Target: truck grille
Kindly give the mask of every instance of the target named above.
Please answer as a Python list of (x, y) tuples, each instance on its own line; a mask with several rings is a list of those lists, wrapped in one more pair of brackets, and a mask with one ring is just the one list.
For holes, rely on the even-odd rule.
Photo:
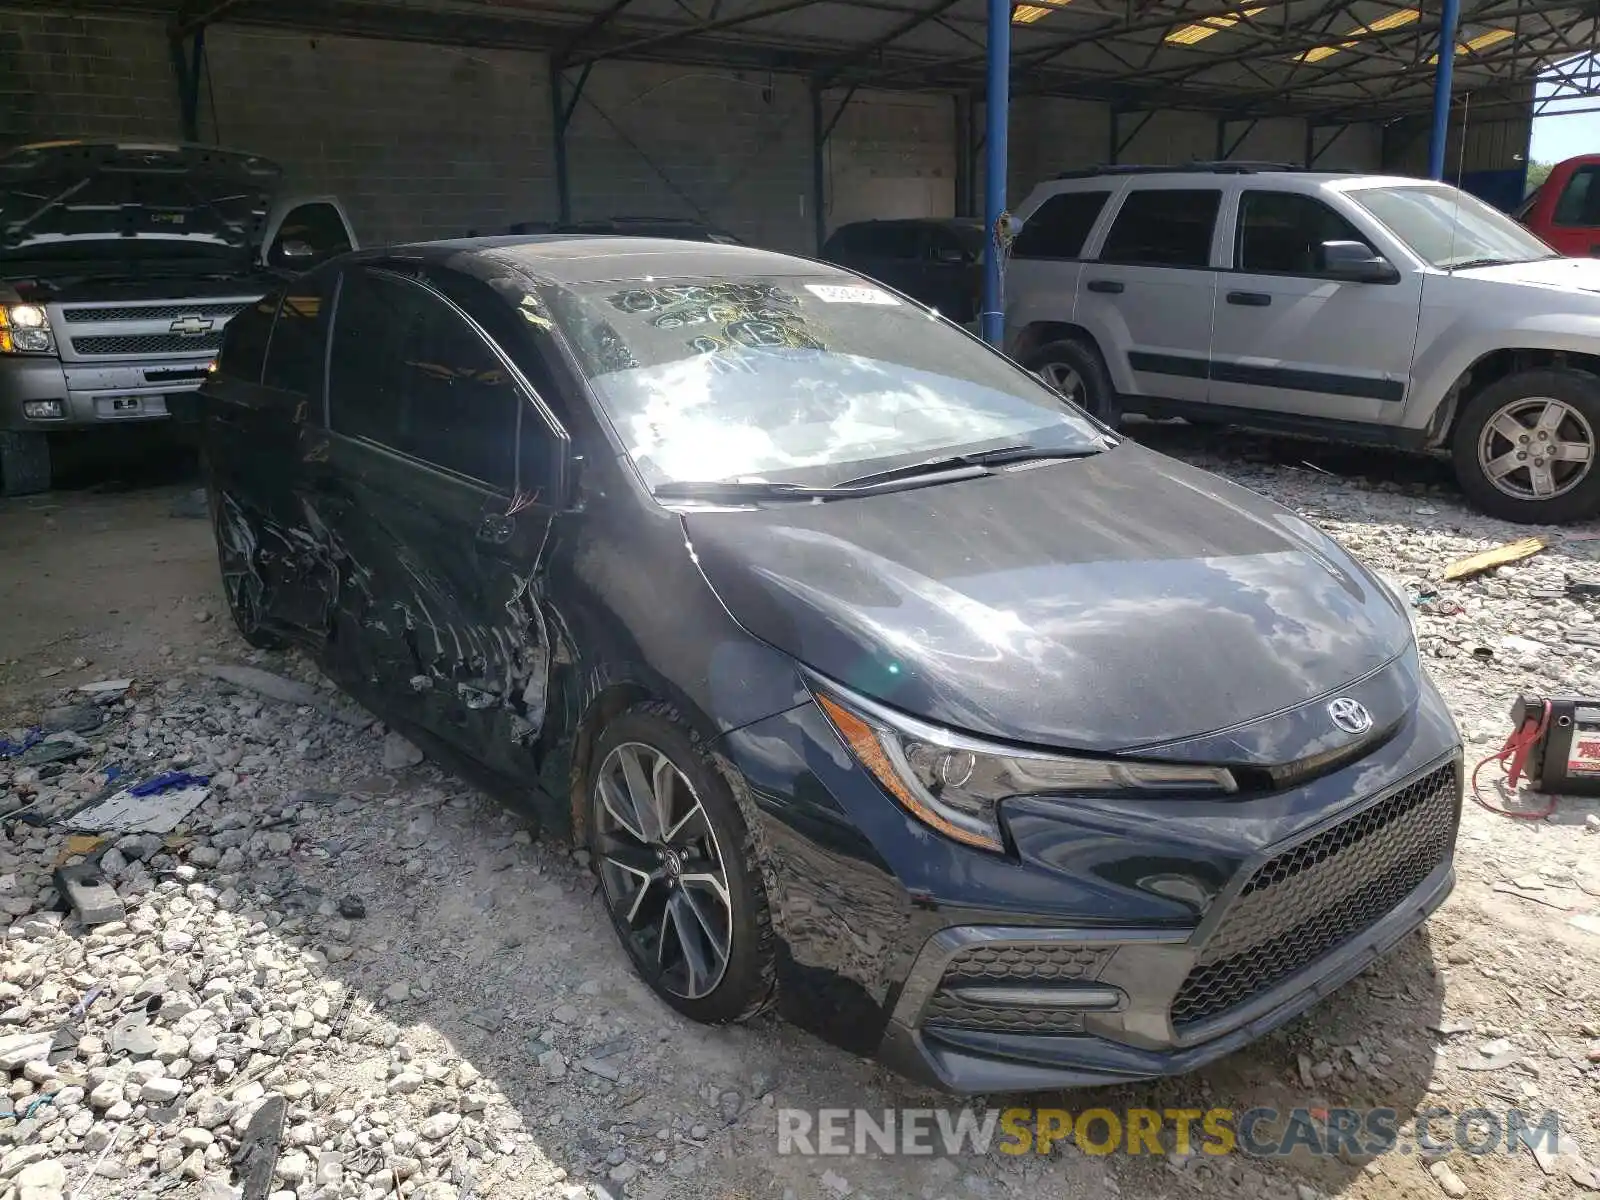
[(217, 350), (222, 343), (222, 332), (220, 330), (196, 336), (187, 336), (179, 334), (131, 334), (76, 337), (71, 340), (72, 347), (79, 355), (133, 355), (179, 353), (197, 354)]
[(1176, 1028), (1212, 1018), (1269, 989), (1382, 919), (1402, 902), (1444, 860), (1455, 838), (1460, 788), (1456, 765), (1451, 763), (1266, 862), (1255, 871), (1204, 948), (1171, 1005), (1171, 1017)]
[(94, 322), (174, 319), (189, 316), (228, 318), (240, 312), (246, 305), (234, 302), (213, 303), (167, 304), (106, 307), (67, 307), (62, 310), (66, 323), (89, 323)]
[(959, 952), (947, 965), (939, 987), (929, 1000), (922, 1016), (921, 1025), (1003, 1033), (1067, 1034), (1083, 1032), (1084, 1013), (1043, 1007), (1007, 1007), (976, 1003), (952, 994), (949, 989), (982, 984), (1045, 985), (1060, 982), (1088, 983), (1096, 979), (1111, 954), (1110, 950), (1039, 943), (977, 945)]

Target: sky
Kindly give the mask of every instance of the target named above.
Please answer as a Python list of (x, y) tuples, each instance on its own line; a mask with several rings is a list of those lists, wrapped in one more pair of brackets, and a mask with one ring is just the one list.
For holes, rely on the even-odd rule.
[[(1579, 154), (1600, 152), (1600, 111), (1564, 115), (1536, 116), (1533, 122), (1530, 155), (1532, 161), (1555, 163)], [(1569, 88), (1566, 95), (1552, 107), (1556, 109), (1600, 108), (1600, 97), (1574, 95)], [(1535, 91), (1537, 96), (1548, 96), (1554, 90), (1551, 84), (1540, 83)], [(1582, 72), (1585, 68), (1580, 60), (1573, 70)]]

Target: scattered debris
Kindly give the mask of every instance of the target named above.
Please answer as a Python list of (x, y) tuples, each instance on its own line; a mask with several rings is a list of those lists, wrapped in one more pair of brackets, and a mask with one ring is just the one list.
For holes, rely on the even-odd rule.
[(71, 907), (86, 927), (122, 920), (125, 915), (124, 905), (113, 887), (95, 863), (59, 867), (54, 874), (57, 890)]
[(420, 764), (424, 757), (423, 752), (398, 733), (391, 731), (386, 735), (383, 745), (383, 764), (386, 769), (396, 770)]
[(365, 713), (336, 704), (313, 687), (258, 668), (226, 664), (210, 664), (199, 668), (203, 673), (278, 702), (309, 707), (351, 726), (364, 727), (373, 719)]
[(68, 828), (83, 831), (171, 833), (189, 813), (201, 805), (210, 793), (208, 785), (191, 784), (186, 786), (168, 787), (138, 795), (126, 787), (102, 799), (94, 800), (64, 818), (62, 823)]
[(104, 680), (86, 684), (79, 686), (77, 690), (82, 693), (94, 696), (103, 696), (123, 693), (129, 690), (133, 684), (133, 679), (124, 679)]
[(1450, 581), (1467, 579), (1497, 567), (1520, 561), (1538, 553), (1546, 548), (1546, 541), (1539, 537), (1528, 537), (1452, 562), (1441, 575), (1443, 580)]
[(347, 894), (339, 899), (337, 903), (337, 911), (340, 917), (353, 920), (365, 918), (367, 912), (365, 903), (361, 898), (353, 894)]
[(1495, 892), (1511, 895), (1526, 900), (1553, 908), (1563, 912), (1571, 911), (1571, 906), (1536, 893), (1517, 884), (1503, 881), (1497, 881), (1491, 886)]
[(274, 1170), (278, 1162), (288, 1102), (282, 1094), (276, 1094), (267, 1098), (251, 1118), (232, 1160), (240, 1183), (243, 1200), (265, 1200), (271, 1188)]
[(1447, 1162), (1442, 1159), (1431, 1164), (1427, 1169), (1446, 1196), (1454, 1200), (1461, 1200), (1468, 1195), (1468, 1188)]

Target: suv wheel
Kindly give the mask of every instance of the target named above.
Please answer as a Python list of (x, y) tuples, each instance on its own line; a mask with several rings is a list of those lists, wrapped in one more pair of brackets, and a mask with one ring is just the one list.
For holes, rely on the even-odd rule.
[(1600, 512), (1600, 471), (1595, 460), (1600, 451), (1600, 377), (1572, 369), (1545, 369), (1517, 373), (1486, 387), (1467, 404), (1456, 424), (1452, 446), (1454, 469), (1464, 492), (1482, 511), (1512, 522), (1558, 524), (1586, 518)]
[(774, 951), (770, 916), (755, 860), (753, 843), (727, 783), (701, 740), (666, 705), (651, 703), (633, 707), (607, 725), (596, 746), (589, 788), (589, 836), (591, 855), (614, 928), (640, 975), (663, 1000), (691, 1020), (715, 1024), (748, 1019), (765, 1009), (774, 997)]
[(20, 496), (43, 492), (49, 489), (51, 481), (50, 447), (47, 434), (32, 432), (0, 432), (0, 494), (7, 496)]
[(1105, 423), (1115, 427), (1121, 417), (1115, 391), (1098, 350), (1090, 344), (1076, 339), (1065, 339), (1042, 346), (1029, 355), (1023, 364), (1059, 393)]

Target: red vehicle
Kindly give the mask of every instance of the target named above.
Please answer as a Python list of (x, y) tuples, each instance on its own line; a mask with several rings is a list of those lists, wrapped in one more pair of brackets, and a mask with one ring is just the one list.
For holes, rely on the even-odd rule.
[(1600, 154), (1573, 157), (1555, 165), (1544, 183), (1513, 213), (1514, 217), (1562, 254), (1574, 257), (1600, 257)]

